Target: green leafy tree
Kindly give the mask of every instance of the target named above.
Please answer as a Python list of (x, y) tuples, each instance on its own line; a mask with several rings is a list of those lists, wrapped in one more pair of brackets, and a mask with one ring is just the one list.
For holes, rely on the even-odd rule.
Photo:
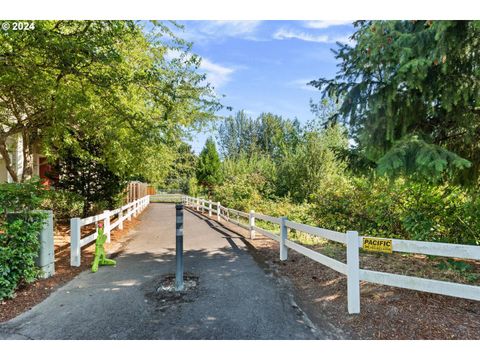
[(355, 142), (369, 159), (380, 163), (382, 171), (398, 173), (401, 168), (405, 174), (430, 173), (430, 179), (436, 179), (449, 169), (460, 171), (459, 178), (466, 183), (476, 183), (480, 173), (480, 110), (479, 106), (480, 82), (480, 54), (477, 50), (480, 46), (480, 21), (359, 21), (355, 23), (356, 31), (352, 36), (353, 44), (342, 44), (333, 52), (340, 63), (337, 75), (332, 79), (322, 78), (309, 83), (323, 91), (324, 96), (342, 98), (340, 114), (348, 124)]
[(278, 160), (297, 144), (299, 139), (300, 125), (297, 120), (284, 119), (280, 116), (270, 113), (263, 113), (255, 119), (248, 116), (244, 111), (240, 111), (233, 117), (227, 117), (219, 127), (218, 139), (223, 157), (237, 158), (244, 154), (248, 156), (252, 155), (263, 154), (269, 156), (273, 159)]
[(175, 157), (165, 181), (165, 185), (167, 189), (173, 189), (182, 191), (184, 193), (189, 193), (189, 183), (190, 179), (195, 177), (196, 170), (196, 166), (198, 158), (192, 149), (190, 145), (182, 141), (176, 147)]
[(277, 191), (280, 195), (289, 195), (294, 201), (301, 202), (308, 200), (314, 195), (319, 187), (330, 186), (335, 182), (335, 179), (344, 175), (346, 170), (346, 164), (341, 158), (342, 152), (346, 151), (348, 144), (345, 127), (334, 124), (321, 131), (315, 130), (307, 130), (303, 135), (301, 142), (294, 151), (288, 153), (278, 168)]
[(219, 183), (221, 179), (220, 167), (221, 165), (220, 158), (216, 148), (214, 140), (210, 136), (207, 140), (204, 147), (199, 156), (197, 167), (196, 174), (199, 184), (207, 188), (211, 191), (214, 185)]
[(214, 187), (214, 197), (223, 204), (241, 210), (250, 210), (260, 203), (265, 199), (273, 198), (275, 194), (276, 166), (272, 159), (268, 156), (256, 154), (251, 155), (243, 154), (236, 158), (227, 158), (223, 160), (221, 168), (222, 177), (223, 181)]
[(107, 209), (112, 209), (117, 207), (127, 183), (126, 179), (120, 177), (111, 171), (104, 161), (102, 154), (102, 146), (94, 141), (83, 142), (83, 150), (89, 155), (82, 157), (76, 151), (63, 148), (63, 152), (59, 160), (54, 166), (51, 174), (49, 174), (55, 182), (55, 188), (68, 191), (79, 195), (85, 200), (82, 213), (83, 217), (88, 216), (92, 211), (95, 212)]
[[(4, 31), (0, 33), (0, 133), (0, 152), (14, 181), (23, 181), (31, 176), (33, 165), (33, 152), (40, 150), (52, 161), (58, 160), (64, 146), (70, 151), (78, 151), (80, 157), (86, 156), (81, 143), (94, 135), (103, 144), (102, 160), (113, 174), (122, 178), (141, 177), (153, 183), (162, 182), (174, 157), (171, 149), (190, 127), (198, 127), (215, 117), (214, 112), (219, 106), (212, 89), (205, 81), (205, 74), (199, 72), (201, 58), (191, 53), (191, 45), (175, 36), (169, 28), (177, 25), (154, 22), (148, 24), (132, 21), (37, 21), (35, 31)], [(16, 137), (23, 138), (24, 173), (17, 176), (8, 156), (8, 141)]]

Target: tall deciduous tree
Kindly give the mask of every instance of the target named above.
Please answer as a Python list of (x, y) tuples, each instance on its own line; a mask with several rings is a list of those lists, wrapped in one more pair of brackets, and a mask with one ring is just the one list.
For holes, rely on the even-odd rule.
[[(449, 170), (463, 170), (461, 177), (470, 183), (478, 181), (480, 170), (480, 21), (360, 21), (355, 23), (356, 31), (352, 36), (353, 45), (341, 44), (334, 53), (340, 64), (339, 71), (334, 79), (321, 78), (310, 83), (323, 91), (324, 96), (336, 96), (343, 99), (340, 113), (348, 123), (355, 141), (370, 159), (378, 162), (380, 170), (390, 173), (412, 173), (435, 177)], [(470, 164), (474, 165), (466, 171)]]
[[(173, 159), (172, 145), (183, 136), (186, 128), (199, 125), (213, 118), (213, 113), (219, 106), (211, 88), (205, 81), (205, 75), (198, 72), (200, 58), (190, 53), (190, 45), (175, 36), (166, 24), (155, 22), (145, 27), (144, 23), (131, 21), (37, 21), (33, 31), (4, 31), (0, 33), (0, 152), (7, 162), (7, 168), (15, 181), (22, 181), (30, 177), (32, 170), (32, 153), (39, 149), (53, 161), (58, 160), (64, 147), (82, 157), (89, 156), (82, 143), (93, 137), (102, 147), (102, 161), (110, 171), (123, 178), (140, 177), (152, 182), (160, 182), (167, 174), (170, 163)], [(10, 163), (6, 141), (16, 136), (23, 137), (23, 155), (26, 164), (24, 173), (17, 176)]]
[(331, 124), (327, 128), (320, 130), (310, 125), (304, 132), (300, 143), (295, 150), (288, 153), (278, 167), (277, 186), (277, 192), (281, 195), (285, 195), (289, 194), (293, 200), (300, 202), (307, 201), (321, 186), (331, 186), (337, 176), (344, 175), (346, 168), (346, 163), (342, 159), (342, 153), (347, 149), (348, 141), (346, 130), (344, 127), (338, 124)]
[(235, 158), (244, 155), (248, 156), (261, 154), (270, 156), (273, 159), (279, 159), (289, 150), (295, 147), (299, 139), (300, 125), (297, 120), (286, 119), (271, 113), (263, 113), (256, 118), (249, 117), (244, 111), (240, 111), (233, 117), (226, 118), (220, 126), (218, 138), (222, 154), (226, 157), (230, 157)]

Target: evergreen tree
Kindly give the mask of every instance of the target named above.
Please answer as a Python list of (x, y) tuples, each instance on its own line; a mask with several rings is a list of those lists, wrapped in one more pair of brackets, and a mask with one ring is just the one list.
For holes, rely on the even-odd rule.
[(355, 45), (343, 44), (334, 53), (340, 62), (338, 73), (334, 79), (318, 79), (310, 84), (324, 91), (324, 97), (338, 97), (343, 99), (339, 113), (348, 124), (355, 142), (368, 158), (378, 163), (380, 171), (393, 174), (401, 173), (423, 175), (432, 180), (448, 171), (459, 170), (462, 176), (457, 178), (474, 184), (478, 181), (480, 173), (480, 84), (479, 80), (480, 58), (480, 21), (360, 21), (355, 23), (357, 30), (352, 36)]
[(221, 164), (219, 155), (216, 148), (214, 140), (211, 137), (207, 139), (205, 146), (199, 156), (196, 174), (199, 184), (206, 187), (210, 192), (215, 184), (217, 184), (220, 182), (221, 174), (220, 170)]

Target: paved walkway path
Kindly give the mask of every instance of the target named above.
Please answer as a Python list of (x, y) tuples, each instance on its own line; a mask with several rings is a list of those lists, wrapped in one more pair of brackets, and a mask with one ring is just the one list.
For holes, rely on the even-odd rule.
[(151, 204), (140, 217), (141, 222), (132, 235), (133, 239), (118, 258), (116, 267), (101, 267), (97, 274), (84, 272), (29, 311), (0, 326), (0, 339), (311, 339), (333, 337), (326, 332), (315, 328), (293, 301), (289, 289), (267, 272), (254, 260), (239, 236), (216, 223), (185, 210), (185, 270), (199, 276), (199, 288), (187, 301), (172, 303), (163, 301), (154, 295), (161, 276), (174, 271), (175, 211), (173, 205)]

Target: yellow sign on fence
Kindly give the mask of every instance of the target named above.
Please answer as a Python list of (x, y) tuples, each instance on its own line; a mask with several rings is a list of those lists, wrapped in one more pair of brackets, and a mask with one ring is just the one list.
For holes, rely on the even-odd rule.
[(381, 252), (388, 253), (392, 253), (392, 240), (386, 239), (363, 237), (363, 249), (369, 251)]

